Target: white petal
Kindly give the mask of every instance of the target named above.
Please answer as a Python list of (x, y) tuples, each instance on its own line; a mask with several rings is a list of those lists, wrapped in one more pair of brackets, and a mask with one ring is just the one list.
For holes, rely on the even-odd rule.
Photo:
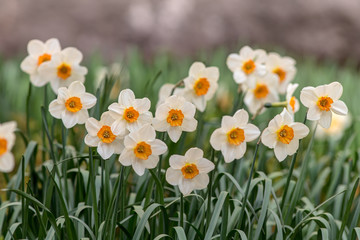
[(110, 126), (112, 125), (115, 120), (114, 120), (109, 112), (105, 112), (101, 115), (101, 119), (100, 122), (105, 125)]
[[(238, 124), (241, 124), (242, 127), (243, 126), (247, 123), (248, 123), (249, 117), (248, 113), (243, 109), (241, 109), (237, 111), (234, 115), (234, 117)], [(239, 126), (241, 126), (239, 125), (237, 125)]]
[(133, 161), (135, 161), (136, 156), (135, 158), (134, 151), (131, 149), (124, 149), (119, 157), (119, 159), (118, 159), (120, 163), (124, 166), (128, 166), (132, 165)]
[(215, 167), (214, 163), (213, 163), (207, 159), (203, 158), (199, 158), (201, 159), (197, 160), (196, 165), (199, 171), (199, 173), (207, 173), (213, 170)]
[(182, 131), (180, 127), (171, 127), (167, 130), (168, 132), (168, 134), (171, 140), (176, 143), (179, 140), (182, 133)]
[[(194, 104), (191, 103), (186, 101), (183, 105), (182, 110), (183, 113), (186, 118), (190, 118), (194, 117), (196, 112), (196, 108)], [(166, 115), (166, 117), (168, 113), (167, 111)]]
[(159, 155), (164, 154), (167, 150), (168, 149), (166, 144), (163, 141), (156, 139), (155, 138), (154, 142), (151, 143), (152, 154), (155, 155)]
[(151, 104), (150, 100), (147, 98), (143, 98), (141, 99), (135, 99), (133, 102), (133, 106), (139, 113), (143, 113), (144, 112), (149, 111)]
[(320, 126), (322, 126), (324, 128), (329, 128), (331, 126), (332, 116), (332, 112), (330, 111), (322, 111), (319, 121)]
[(135, 96), (133, 91), (129, 89), (125, 89), (121, 91), (119, 95), (118, 102), (123, 105), (127, 107), (133, 106), (132, 105), (133, 101), (135, 100)]
[(78, 122), (76, 123), (80, 124), (84, 124), (87, 120), (89, 117), (88, 111), (85, 109), (81, 109), (80, 111), (75, 114), (77, 114)]
[(69, 129), (70, 128), (74, 127), (77, 123), (78, 121), (78, 117), (76, 113), (68, 112), (70, 111), (63, 111), (62, 114), (62, 120), (65, 127)]
[(303, 105), (307, 107), (309, 107), (313, 105), (318, 99), (318, 98), (315, 92), (315, 88), (311, 87), (306, 87), (302, 89), (300, 95), (300, 99)]
[(85, 93), (86, 90), (84, 84), (78, 81), (75, 81), (70, 84), (68, 89), (70, 94), (73, 96), (78, 96), (84, 93)]
[(192, 100), (193, 103), (200, 112), (203, 112), (205, 110), (206, 106), (206, 101), (204, 97), (205, 96), (195, 96), (197, 97), (193, 97)]
[(175, 185), (173, 186), (179, 185), (183, 177), (183, 176), (180, 170), (176, 170), (170, 167), (170, 168), (167, 169), (166, 174), (166, 181), (171, 185)]
[(46, 46), (47, 51), (50, 53), (54, 53), (59, 52), (61, 51), (61, 47), (58, 39), (54, 38), (50, 38), (52, 39), (47, 40), (45, 44)]
[(98, 146), (97, 151), (99, 154), (103, 159), (107, 159), (111, 157), (114, 153), (114, 150), (111, 144), (106, 143), (102, 142), (100, 142)]
[(192, 132), (196, 130), (198, 122), (194, 118), (190, 119), (184, 118), (182, 123), (181, 128), (182, 130), (188, 132)]
[(203, 72), (203, 77), (206, 77), (208, 79), (214, 79), (216, 82), (219, 78), (219, 69), (216, 67), (210, 67), (206, 68)]
[(241, 67), (242, 59), (238, 54), (235, 54), (233, 53), (229, 55), (226, 61), (226, 63), (229, 69), (233, 72), (237, 69), (239, 69)]
[(247, 125), (243, 128), (245, 137), (245, 141), (247, 142), (255, 140), (260, 134), (260, 130), (254, 125), (252, 124), (245, 124)]
[(169, 124), (166, 120), (163, 120), (153, 119), (153, 123), (152, 121), (153, 126), (156, 130), (157, 131), (162, 132), (167, 131), (170, 125)]
[(135, 160), (145, 168), (148, 169), (152, 169), (156, 167), (159, 161), (159, 156), (151, 155), (147, 158), (149, 159), (143, 160), (138, 158)]
[(244, 143), (242, 143), (238, 146), (236, 147), (235, 152), (235, 159), (239, 159), (243, 157), (246, 151), (247, 146), (245, 141)]
[(184, 156), (178, 155), (174, 154), (176, 155), (172, 155), (169, 160), (169, 165), (170, 163), (171, 168), (176, 169), (181, 169), (186, 163), (186, 158)]
[(21, 70), (29, 74), (35, 74), (37, 69), (37, 61), (34, 57), (30, 56), (28, 56), (22, 61), (20, 66)]
[(283, 120), (283, 124), (291, 124), (293, 122), (293, 118), (291, 114), (288, 112), (286, 108), (283, 108), (283, 110), (280, 115), (282, 116)]
[(83, 56), (81, 52), (77, 49), (72, 47), (69, 47), (62, 50), (62, 53), (64, 57), (64, 61), (67, 62), (73, 63), (75, 64), (79, 64), (82, 60)]
[(84, 142), (85, 140), (85, 144), (91, 147), (97, 147), (99, 143), (100, 139), (96, 136), (92, 136), (88, 134), (85, 137)]
[(143, 126), (137, 131), (139, 133), (137, 134), (143, 138), (141, 139), (148, 140), (154, 140), (156, 138), (156, 134), (155, 129), (149, 124), (147, 124)]
[(226, 143), (227, 139), (226, 133), (224, 132), (222, 128), (217, 128), (212, 134), (210, 138), (210, 143), (213, 148), (218, 151), (220, 150), (222, 145)]
[(327, 85), (328, 96), (332, 98), (334, 101), (334, 102), (340, 98), (343, 92), (343, 86), (338, 82), (333, 82)]
[(209, 178), (208, 174), (200, 174), (196, 176), (192, 179), (193, 185), (195, 190), (200, 190), (206, 188), (209, 183)]
[(314, 105), (310, 107), (309, 108), (307, 115), (307, 119), (314, 121), (316, 121), (320, 119), (322, 112), (316, 105)]
[(299, 141), (298, 139), (294, 139), (292, 140), (291, 140), (289, 144), (286, 144), (286, 149), (287, 155), (293, 155), (297, 150), (299, 146)]
[(15, 166), (15, 162), (13, 154), (10, 152), (6, 152), (0, 156), (0, 170), (1, 172), (5, 172), (7, 173), (12, 171), (13, 170)]
[(93, 105), (94, 107), (97, 101), (97, 98), (93, 95), (89, 93), (83, 93), (80, 98), (82, 104), (84, 109), (88, 109), (93, 107)]
[(204, 64), (200, 62), (194, 62), (191, 66), (189, 70), (189, 76), (191, 76), (196, 78), (200, 72), (204, 70), (206, 68)]
[(162, 104), (156, 109), (155, 115), (156, 119), (163, 120), (161, 119), (166, 119), (169, 113), (170, 109), (169, 105), (166, 103)]
[(235, 81), (237, 84), (241, 84), (245, 82), (246, 82), (247, 78), (247, 75), (242, 71), (238, 70), (233, 73), (233, 77)]
[(301, 139), (307, 136), (309, 132), (309, 128), (304, 124), (295, 122), (295, 123), (288, 125), (293, 129), (294, 133), (294, 137), (297, 139)]
[(202, 158), (203, 158), (203, 151), (201, 149), (194, 147), (195, 148), (190, 148), (185, 154), (186, 161), (192, 163), (190, 162), (195, 162), (196, 164), (196, 161)]
[(121, 117), (123, 115), (124, 111), (126, 108), (120, 104), (118, 103), (112, 103), (108, 108), (109, 111), (117, 114), (121, 116), (118, 117)]
[(36, 73), (37, 74), (30, 75), (30, 80), (33, 85), (37, 87), (41, 87), (47, 84), (49, 80), (49, 79), (46, 78), (40, 74)]
[(182, 178), (180, 183), (179, 185), (179, 189), (182, 194), (185, 195), (185, 196), (190, 194), (194, 189), (192, 180), (188, 179)]
[(265, 128), (261, 136), (261, 140), (264, 145), (270, 148), (274, 148), (277, 142), (277, 137), (276, 133), (274, 133), (270, 132), (268, 128)]
[(124, 147), (124, 143), (123, 138), (116, 138), (111, 144), (115, 154), (119, 154), (123, 151)]
[(35, 40), (37, 39), (29, 41), (27, 48), (29, 55), (33, 55), (38, 56), (43, 53), (44, 53), (45, 49), (45, 47), (44, 43), (39, 40)]
[(114, 135), (124, 135), (126, 132), (126, 120), (122, 119), (120, 119), (115, 121), (114, 121), (112, 125), (111, 126), (111, 131), (112, 131)]
[(331, 105), (331, 110), (335, 113), (341, 115), (346, 115), (348, 113), (348, 109), (346, 105), (343, 101), (337, 100), (338, 101), (334, 101)]
[(59, 104), (57, 100), (53, 100), (49, 105), (49, 111), (52, 116), (58, 119), (61, 119), (62, 113), (64, 111), (66, 111), (64, 104)]
[(282, 162), (287, 156), (287, 152), (285, 144), (279, 142), (275, 147), (274, 150), (275, 155), (278, 160), (278, 161)]
[(224, 161), (227, 163), (229, 163), (236, 159), (236, 147), (229, 144), (224, 144), (223, 146), (222, 144), (221, 151), (223, 155), (224, 159)]
[(102, 127), (100, 123), (94, 118), (90, 118), (86, 121), (85, 125), (86, 129), (89, 134), (93, 136), (97, 136), (97, 134), (101, 127)]
[(222, 119), (221, 123), (221, 127), (227, 131), (230, 130), (236, 126), (237, 126), (237, 120), (233, 117), (227, 116), (223, 116)]
[(145, 171), (145, 167), (140, 163), (138, 159), (135, 159), (133, 162), (132, 166), (134, 170), (137, 175), (141, 176), (143, 175)]

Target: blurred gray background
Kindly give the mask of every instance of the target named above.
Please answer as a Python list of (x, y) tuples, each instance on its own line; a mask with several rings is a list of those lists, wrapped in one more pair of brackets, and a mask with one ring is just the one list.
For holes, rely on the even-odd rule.
[(36, 38), (43, 40), (53, 37), (59, 38), (63, 47), (70, 46), (75, 46), (88, 55), (97, 52), (101, 53), (105, 58), (110, 60), (124, 52), (131, 46), (137, 46), (149, 56), (159, 50), (165, 50), (180, 55), (190, 55), (200, 50), (212, 49), (219, 46), (225, 46), (236, 52), (240, 43), (262, 46), (278, 46), (298, 55), (314, 55), (320, 58), (329, 58), (339, 60), (345, 60), (350, 57), (360, 61), (360, 1), (352, 0), (282, 0), (260, 1), (218, 0), (64, 0), (59, 1), (39, 0), (0, 0), (0, 54), (8, 57), (25, 55), (27, 42), (31, 39)]

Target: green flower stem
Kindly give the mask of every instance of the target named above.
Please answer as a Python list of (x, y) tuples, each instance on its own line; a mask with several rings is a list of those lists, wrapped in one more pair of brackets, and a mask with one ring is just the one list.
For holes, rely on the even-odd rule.
[[(66, 159), (66, 148), (67, 138), (68, 130), (63, 124), (62, 127), (62, 159)], [(62, 164), (62, 173), (64, 181), (65, 191), (66, 200), (67, 199), (69, 199), (68, 185), (67, 180), (67, 163), (65, 160)]]
[(184, 228), (184, 204), (183, 195), (184, 194), (180, 193), (180, 221), (179, 225), (183, 228)]
[(95, 221), (94, 223), (95, 225), (95, 236), (99, 235), (98, 234), (99, 225), (97, 200), (96, 197), (96, 189), (95, 185), (96, 177), (96, 171), (94, 168), (95, 162), (94, 162), (92, 149), (93, 148), (89, 147), (89, 177), (92, 196), (93, 213)]
[[(209, 175), (210, 175), (209, 177), (208, 192), (207, 190), (208, 196), (207, 210), (206, 225), (208, 229), (211, 218), (211, 206), (212, 188), (212, 181), (214, 173), (215, 168)], [(213, 149), (212, 149), (211, 153), (211, 157), (210, 161), (214, 163), (215, 154), (215, 150)]]
[(249, 192), (250, 184), (252, 179), (252, 175), (253, 175), (256, 158), (258, 150), (260, 143), (260, 136), (257, 143), (255, 150), (251, 167), (251, 169), (248, 182), (247, 183), (247, 184), (244, 197), (242, 203), (240, 215), (239, 222), (239, 229), (243, 229), (244, 221), (244, 215), (247, 201)]
[(32, 89), (32, 85), (30, 81), (29, 84), (28, 93), (27, 97), (26, 102), (26, 128), (27, 136), (30, 140), (30, 101)]
[[(289, 186), (293, 172), (293, 171), (295, 164), (298, 152), (300, 148), (302, 139), (300, 139), (299, 142), (299, 147), (297, 151), (295, 153), (292, 158), (290, 167), (289, 172), (285, 186), (284, 192), (283, 195), (281, 202), (281, 207), (279, 208), (283, 211), (284, 211), (284, 207), (285, 201), (288, 191)], [(306, 112), (305, 117), (303, 123), (304, 125), (306, 122), (307, 118), (307, 114)]]

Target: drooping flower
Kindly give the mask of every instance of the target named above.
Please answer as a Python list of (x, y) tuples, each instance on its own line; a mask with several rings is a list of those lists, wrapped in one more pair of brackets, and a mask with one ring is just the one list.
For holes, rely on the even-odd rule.
[(100, 121), (99, 121), (94, 118), (90, 118), (86, 121), (85, 126), (88, 133), (85, 137), (85, 142), (88, 146), (93, 147), (97, 147), (97, 151), (102, 158), (106, 159), (110, 158), (113, 154), (120, 154), (124, 148), (123, 143), (123, 139), (126, 133), (126, 130), (118, 134), (112, 133), (111, 126), (115, 120), (111, 116), (108, 111), (102, 114)]
[(132, 165), (135, 172), (140, 176), (144, 174), (145, 169), (150, 169), (155, 168), (158, 163), (159, 159), (159, 155), (164, 154), (167, 150), (167, 146), (163, 141), (156, 139), (156, 133), (154, 128), (149, 124), (147, 124), (134, 131), (125, 137), (124, 142), (125, 147), (121, 154), (119, 158), (119, 162), (124, 166), (128, 166)]
[(0, 171), (2, 172), (6, 172), (6, 173), (10, 172), (14, 169), (15, 165), (15, 162), (13, 154), (12, 155), (11, 150), (15, 142), (16, 137), (14, 132), (16, 129), (16, 122), (12, 121), (11, 122), (7, 122), (0, 124)]
[(196, 110), (195, 106), (191, 103), (187, 101), (183, 97), (174, 95), (165, 100), (165, 102), (158, 107), (155, 114), (155, 118), (153, 120), (153, 124), (154, 128), (158, 131), (163, 132), (167, 131), (170, 138), (173, 142), (177, 142), (181, 135), (182, 131), (191, 132), (195, 131), (197, 126), (197, 121), (194, 117)]
[(229, 69), (233, 72), (233, 77), (236, 83), (241, 84), (245, 83), (247, 85), (251, 88), (255, 87), (254, 86), (254, 82), (252, 80), (254, 76), (261, 76), (265, 75), (266, 71), (265, 65), (266, 57), (266, 52), (261, 49), (256, 49), (254, 50), (248, 46), (244, 46), (244, 47), (240, 49), (239, 54), (232, 53), (228, 56), (227, 61), (227, 65)]
[(60, 87), (68, 87), (71, 83), (75, 81), (79, 81), (83, 83), (85, 80), (85, 76), (88, 72), (86, 67), (80, 66), (83, 56), (81, 52), (75, 48), (69, 47), (64, 49), (60, 52), (53, 54), (50, 61), (42, 63), (38, 70), (41, 75), (49, 81), (54, 92), (57, 94)]
[(152, 113), (149, 111), (151, 103), (148, 98), (136, 99), (133, 91), (129, 89), (125, 89), (120, 92), (117, 103), (112, 103), (108, 108), (111, 115), (115, 120), (114, 124), (110, 127), (115, 134), (119, 133), (125, 129), (127, 129), (130, 131), (134, 131), (145, 124), (151, 123), (152, 119)]
[(177, 155), (172, 155), (169, 160), (170, 166), (166, 172), (166, 179), (168, 183), (175, 186), (178, 185), (180, 190), (183, 195), (188, 195), (194, 190), (200, 190), (206, 188), (209, 183), (209, 178), (208, 173), (214, 169), (214, 164), (210, 161), (204, 158), (203, 157), (203, 151), (198, 148), (190, 148), (185, 154), (185, 156)]
[(352, 121), (350, 116), (348, 115), (350, 114), (344, 115), (346, 116), (334, 114), (332, 118), (331, 126), (328, 128), (318, 128), (314, 136), (318, 139), (322, 139), (339, 140), (344, 134), (346, 129), (350, 126)]
[[(248, 89), (245, 96), (244, 101), (250, 112), (250, 113), (255, 114), (265, 105), (263, 104), (270, 102), (270, 103), (279, 101), (278, 91), (277, 93), (278, 82), (276, 78), (273, 74), (268, 73), (262, 77), (258, 76), (253, 79), (253, 80), (255, 84), (253, 88)], [(262, 110), (260, 113), (264, 112)]]
[(206, 67), (203, 63), (199, 62), (194, 62), (189, 70), (189, 76), (184, 79), (185, 88), (183, 94), (186, 99), (194, 104), (198, 110), (202, 112), (205, 110), (208, 99), (209, 101), (213, 97), (218, 87), (219, 71), (217, 67)]
[(300, 106), (299, 102), (296, 98), (294, 95), (293, 97), (293, 95), (299, 84), (290, 84), (292, 83), (288, 84), (286, 92), (286, 103), (287, 107), (286, 107), (290, 114), (293, 115), (299, 110)]
[(95, 96), (91, 94), (86, 92), (85, 87), (81, 82), (76, 81), (70, 84), (69, 88), (63, 87), (59, 88), (58, 93), (57, 99), (52, 101), (49, 106), (49, 111), (52, 116), (58, 119), (62, 119), (63, 124), (67, 128), (71, 128), (78, 124), (84, 124), (89, 117), (88, 110), (95, 105), (97, 100)]
[(299, 146), (299, 140), (307, 136), (309, 132), (309, 128), (303, 123), (294, 122), (292, 117), (290, 113), (285, 108), (282, 112), (274, 117), (269, 123), (267, 128), (263, 132), (261, 138), (262, 143), (266, 146), (274, 150), (275, 155), (277, 159), (281, 162), (289, 155), (293, 155), (297, 150)]
[(223, 116), (221, 124), (221, 128), (216, 129), (212, 134), (210, 140), (211, 146), (217, 151), (221, 150), (223, 156), (226, 163), (231, 162), (236, 159), (240, 159), (246, 152), (246, 143), (255, 140), (260, 134), (260, 130), (254, 125), (247, 122), (249, 118), (248, 114), (245, 110), (241, 109), (236, 112), (233, 117), (227, 116)]
[(29, 55), (23, 60), (20, 67), (25, 72), (30, 75), (30, 80), (33, 85), (39, 87), (43, 86), (50, 81), (48, 78), (39, 73), (38, 69), (42, 64), (51, 60), (53, 55), (60, 52), (61, 48), (58, 39), (52, 38), (45, 42), (45, 43), (39, 40), (32, 40), (28, 43), (27, 50)]
[[(178, 95), (181, 96), (184, 89), (182, 88), (174, 88), (175, 86), (175, 84), (166, 83), (160, 88), (158, 96), (158, 101), (156, 107), (160, 106), (161, 104), (165, 102), (166, 99), (172, 95)], [(173, 94), (171, 94), (173, 90), (174, 89)]]
[(279, 85), (279, 93), (284, 94), (287, 88), (287, 85), (293, 80), (296, 73), (295, 60), (289, 57), (281, 57), (279, 54), (275, 53), (269, 53), (267, 57), (266, 63), (265, 65), (268, 71), (274, 74), (278, 77)]
[(300, 99), (303, 105), (309, 108), (307, 115), (307, 119), (315, 121), (319, 121), (320, 126), (324, 128), (329, 128), (331, 124), (332, 118), (332, 113), (341, 115), (345, 115), (348, 113), (348, 109), (343, 101), (339, 100), (342, 94), (343, 90), (342, 85), (338, 82), (334, 82), (327, 85), (323, 85), (316, 87), (307, 87), (303, 88), (300, 95)]

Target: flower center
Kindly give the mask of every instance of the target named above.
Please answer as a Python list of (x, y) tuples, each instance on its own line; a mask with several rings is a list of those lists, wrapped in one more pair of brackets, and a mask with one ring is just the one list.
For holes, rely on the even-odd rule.
[(184, 115), (181, 110), (173, 109), (171, 109), (168, 114), (167, 121), (171, 126), (181, 126), (184, 118)]
[(58, 77), (64, 80), (68, 79), (67, 78), (71, 76), (71, 74), (72, 70), (70, 65), (66, 63), (63, 63), (57, 67), (57, 73)]
[(283, 125), (277, 132), (278, 138), (279, 141), (285, 144), (289, 144), (294, 137), (294, 132), (292, 128), (287, 125)]
[(129, 107), (124, 110), (123, 118), (128, 122), (132, 123), (136, 121), (137, 120), (139, 116), (139, 112), (132, 107)]
[(280, 83), (284, 81), (286, 76), (286, 73), (282, 68), (278, 67), (279, 68), (275, 68), (273, 71), (273, 73), (277, 74), (279, 78)]
[(240, 128), (234, 128), (228, 132), (227, 135), (228, 142), (233, 145), (240, 145), (243, 141), (244, 143), (245, 138), (244, 134), (244, 130)]
[(268, 94), (269, 93), (269, 89), (268, 89), (267, 85), (259, 83), (257, 83), (255, 89), (253, 90), (254, 94), (257, 99), (265, 98)]
[(331, 107), (331, 105), (333, 102), (332, 98), (325, 96), (323, 97), (319, 97), (317, 103), (318, 106), (320, 110), (325, 111), (329, 111)]
[(4, 154), (7, 150), (7, 140), (4, 138), (0, 138), (0, 156)]
[(141, 159), (143, 160), (147, 160), (150, 155), (152, 154), (152, 150), (150, 145), (143, 141), (141, 142), (139, 142), (134, 149), (134, 153), (136, 157)]
[(192, 179), (199, 174), (199, 171), (196, 165), (192, 163), (186, 163), (181, 169), (182, 173), (184, 177), (184, 178), (188, 179)]
[(209, 80), (208, 82), (207, 78), (199, 78), (195, 83), (193, 88), (196, 94), (196, 95), (200, 96), (204, 95), (208, 92), (210, 85)]
[(111, 128), (110, 126), (105, 125), (98, 131), (97, 135), (99, 139), (101, 139), (102, 142), (107, 143), (112, 143), (116, 138), (116, 136), (112, 133)]
[(296, 100), (295, 102), (296, 98), (293, 96), (292, 96), (289, 102), (289, 104), (291, 107), (293, 112), (295, 112), (295, 106)]
[(38, 57), (38, 61), (37, 65), (39, 66), (40, 65), (44, 62), (50, 61), (51, 59), (51, 55), (46, 53), (44, 53), (44, 54)]
[(67, 99), (65, 103), (65, 106), (67, 110), (74, 113), (80, 111), (82, 108), (82, 104), (80, 98), (76, 97), (72, 97), (68, 99)]
[(256, 66), (253, 60), (252, 61), (251, 59), (243, 63), (242, 69), (246, 74), (250, 74), (255, 70)]

